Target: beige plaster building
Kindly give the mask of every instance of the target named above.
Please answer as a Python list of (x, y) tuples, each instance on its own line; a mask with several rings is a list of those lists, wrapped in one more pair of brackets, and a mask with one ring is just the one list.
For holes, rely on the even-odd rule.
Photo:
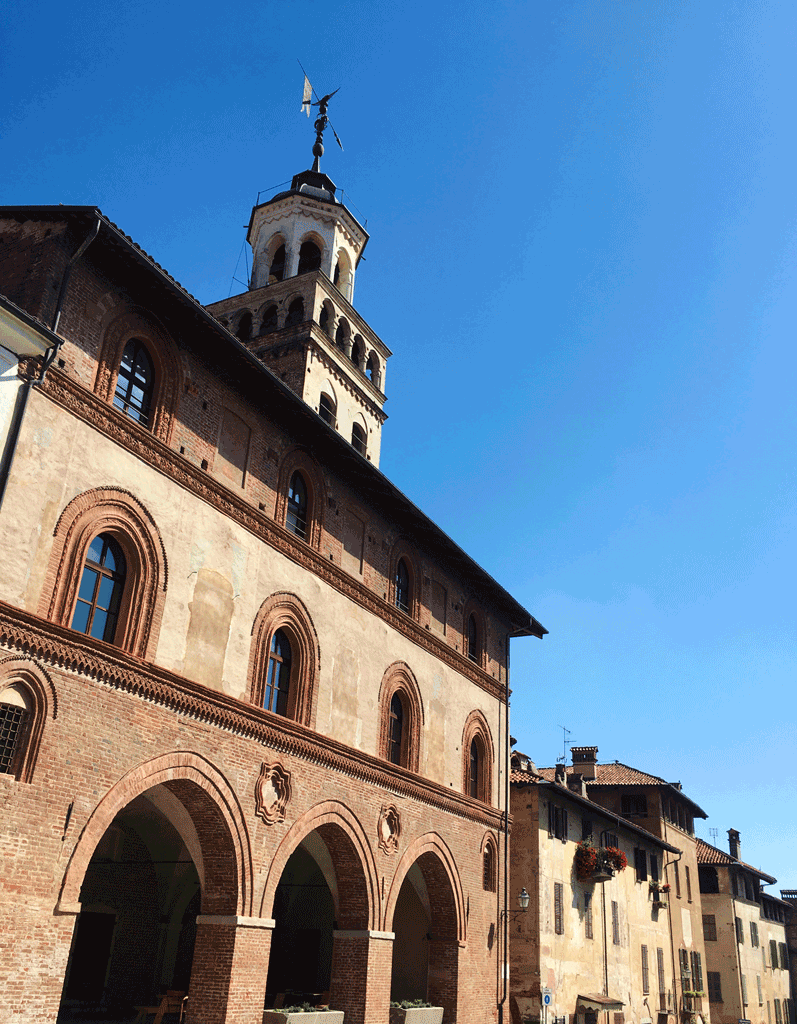
[(735, 1024), (742, 1019), (754, 1024), (794, 1024), (786, 927), (789, 907), (787, 903), (763, 891), (762, 885), (774, 884), (776, 879), (740, 860), (740, 834), (733, 829), (728, 831), (730, 854), (697, 839), (697, 850), (706, 957), (706, 985), (714, 1024)]
[[(537, 770), (524, 754), (512, 754), (511, 791), (512, 829), (510, 890), (515, 893), (525, 886), (531, 896), (528, 912), (510, 914), (510, 986), (513, 1021), (589, 1024), (601, 1018), (615, 1024), (667, 1024), (680, 1004), (680, 967), (674, 956), (671, 938), (670, 897), (661, 886), (670, 866), (682, 855), (680, 850), (635, 823), (601, 807), (592, 798), (583, 776), (557, 765), (556, 771)], [(586, 839), (598, 850), (620, 850), (627, 860), (627, 868), (584, 877), (578, 868), (577, 850)]]

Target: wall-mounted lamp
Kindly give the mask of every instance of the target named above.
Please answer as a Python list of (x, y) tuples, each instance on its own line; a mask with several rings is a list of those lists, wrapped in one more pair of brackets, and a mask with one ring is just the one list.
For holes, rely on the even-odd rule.
[(527, 912), (530, 900), (530, 895), (524, 886), (517, 897), (519, 910), (501, 910), (500, 916), (502, 920), (507, 917)]

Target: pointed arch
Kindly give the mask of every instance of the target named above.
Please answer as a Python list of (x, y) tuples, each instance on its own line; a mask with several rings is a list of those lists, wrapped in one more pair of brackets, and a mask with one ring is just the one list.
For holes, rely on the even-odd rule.
[(63, 511), (55, 527), (47, 579), (52, 585), (42, 593), (38, 613), (64, 626), (70, 627), (89, 546), (100, 534), (110, 537), (122, 548), (127, 565), (127, 575), (119, 609), (114, 644), (141, 658), (149, 657), (156, 647), (168, 580), (168, 568), (165, 547), (154, 520), (146, 507), (130, 492), (115, 487), (92, 489), (73, 498)]
[(482, 607), (472, 598), (465, 603), (463, 614), (463, 625), (462, 650), (467, 658), (484, 670), (486, 666), (486, 625)]
[(57, 910), (73, 914), (79, 907), (79, 894), (85, 873), (97, 845), (118, 813), (136, 797), (159, 785), (164, 786), (179, 800), (193, 822), (201, 848), (204, 874), (202, 914), (251, 916), (253, 872), (250, 840), (243, 811), (231, 785), (222, 773), (206, 758), (191, 751), (173, 751), (139, 764), (120, 779), (98, 803), (79, 835), (65, 872)]
[(295, 821), (283, 839), (271, 860), (260, 906), (260, 917), (271, 917), (276, 890), (288, 859), (304, 838), (314, 831), (318, 832), (329, 849), (335, 869), (337, 884), (336, 918), (340, 929), (379, 929), (380, 901), (377, 869), (368, 836), (356, 815), (344, 804), (335, 800), (328, 800), (315, 805)]
[(262, 708), (270, 668), (269, 661), (275, 635), (279, 630), (288, 643), (291, 654), (285, 716), (310, 727), (314, 727), (317, 698), (317, 684), (320, 667), (320, 653), (318, 637), (308, 610), (300, 598), (290, 592), (277, 592), (263, 602), (255, 618), (252, 628), (247, 692), (252, 703)]
[(419, 616), (419, 594), (417, 565), (409, 544), (404, 538), (400, 538), (393, 546), (390, 562), (389, 599), (390, 603), (406, 613), (412, 618), (417, 620)]
[(488, 831), (483, 835), (480, 851), (480, 855), (482, 863), (482, 888), (486, 891), (497, 892), (498, 867), (498, 839), (493, 832)]

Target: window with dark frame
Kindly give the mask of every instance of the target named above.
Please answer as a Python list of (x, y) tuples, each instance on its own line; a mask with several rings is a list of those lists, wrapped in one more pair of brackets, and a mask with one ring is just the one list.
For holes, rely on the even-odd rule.
[(712, 914), (703, 914), (702, 916), (704, 941), (717, 941), (716, 917)]
[(744, 944), (744, 936), (743, 923), (740, 917), (736, 916), (735, 919), (735, 927), (736, 937), (737, 943)]
[(113, 644), (126, 574), (126, 562), (120, 546), (113, 538), (106, 534), (99, 534), (90, 544), (84, 565), (71, 625), (73, 630)]
[(487, 842), (484, 852), (483, 869), (483, 887), (485, 891), (495, 892), (497, 889), (497, 878), (495, 848), (491, 842)]
[(657, 854), (653, 853), (649, 853), (649, 863), (650, 877), (653, 882), (659, 882), (660, 878), (659, 869), (659, 863)]
[(624, 817), (647, 816), (647, 798), (645, 794), (630, 793), (621, 795), (621, 813)]
[(780, 967), (784, 970), (788, 970), (788, 954), (787, 945), (784, 943), (779, 943), (778, 947), (780, 955)]
[(331, 397), (324, 393), (320, 395), (319, 408), (319, 414), (324, 421), (331, 426), (335, 428), (336, 422), (336, 406)]
[(642, 848), (635, 848), (634, 853), (635, 873), (637, 881), (642, 882), (647, 881), (647, 862), (646, 851)]
[(113, 402), (114, 407), (118, 408), (131, 418), (144, 425), (148, 425), (154, 392), (154, 365), (146, 347), (140, 339), (132, 338), (126, 343), (121, 359)]
[(676, 891), (676, 897), (679, 898), (681, 897), (681, 888), (679, 866), (677, 862), (673, 863), (675, 881)]
[(664, 951), (663, 947), (657, 947), (657, 969), (659, 1000), (659, 1007), (662, 1012), (667, 1009)]
[(779, 999), (774, 999), (775, 1024), (783, 1024), (783, 1020), (781, 1004)]
[(687, 898), (688, 902), (692, 903), (692, 895), (691, 880), (690, 869), (688, 865), (685, 865), (685, 878), (686, 884)]
[(24, 736), (28, 713), (24, 707), (8, 703), (0, 703), (0, 774), (14, 774), (16, 769), (18, 748)]
[(286, 517), (286, 526), (293, 533), (303, 539), (307, 540), (308, 510), (307, 488), (302, 474), (297, 470), (291, 477), (288, 494)]
[(469, 768), (468, 791), (470, 796), (475, 799), (479, 799), (481, 795), (480, 792), (481, 754), (478, 741), (475, 737), (471, 742), (469, 754)]
[(283, 716), (287, 716), (292, 659), (292, 653), (289, 641), (285, 633), (278, 629), (272, 637), (268, 657), (266, 682), (263, 705), (265, 709)]
[(397, 565), (395, 579), (395, 606), (407, 614), (410, 610), (410, 575), (406, 564), (403, 558), (400, 558)]
[(549, 836), (560, 840), (566, 843), (568, 835), (568, 814), (566, 809), (555, 804), (551, 801), (548, 802), (548, 828)]
[(707, 971), (707, 982), (709, 1002), (722, 1002), (721, 981), (721, 976), (720, 972)]
[(617, 835), (608, 832), (601, 835), (601, 846), (605, 848), (619, 848), (619, 840)]
[(592, 892), (584, 892), (584, 912), (585, 934), (585, 938), (589, 939), (593, 939), (593, 924), (592, 901)]
[(648, 949), (647, 945), (643, 944), (641, 946), (641, 959), (642, 981), (642, 990), (644, 995), (650, 994), (649, 964), (648, 959)]
[(365, 430), (358, 424), (354, 423), (352, 427), (352, 432), (351, 443), (353, 448), (362, 455), (365, 456), (367, 449), (367, 443)]
[(402, 765), (403, 752), (404, 708), (400, 695), (397, 693), (392, 696), (389, 713), (388, 746), (388, 760), (395, 765)]
[(751, 946), (755, 948), (759, 947), (759, 941), (758, 926), (755, 921), (750, 921), (750, 936)]
[(702, 955), (696, 951), (691, 951), (690, 955), (692, 975), (692, 991), (699, 992), (703, 990), (702, 961)]
[(475, 616), (471, 614), (468, 620), (468, 628), (467, 647), (468, 657), (470, 660), (478, 663), (480, 655), (480, 650), (478, 628)]

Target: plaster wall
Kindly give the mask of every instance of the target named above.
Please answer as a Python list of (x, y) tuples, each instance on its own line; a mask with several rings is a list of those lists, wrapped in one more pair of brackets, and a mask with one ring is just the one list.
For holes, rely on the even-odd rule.
[[(371, 754), (377, 754), (379, 689), (387, 668), (397, 660), (407, 664), (417, 679), (423, 703), (420, 774), (461, 791), (463, 783), (461, 741), (466, 717), (476, 708), (486, 716), (497, 751), (500, 737), (499, 701), (385, 622), (166, 477), (34, 390), (24, 422), (11, 481), (0, 518), (0, 531), (6, 539), (7, 556), (0, 567), (0, 593), (6, 601), (35, 613), (39, 608), (53, 544), (53, 530), (62, 511), (75, 496), (99, 487), (119, 487), (131, 492), (149, 511), (163, 539), (168, 561), (168, 584), (155, 664), (245, 701), (253, 623), (263, 601), (276, 592), (293, 592), (306, 606), (318, 637), (320, 670), (315, 730)], [(493, 801), (499, 797), (499, 774), (493, 771)]]

